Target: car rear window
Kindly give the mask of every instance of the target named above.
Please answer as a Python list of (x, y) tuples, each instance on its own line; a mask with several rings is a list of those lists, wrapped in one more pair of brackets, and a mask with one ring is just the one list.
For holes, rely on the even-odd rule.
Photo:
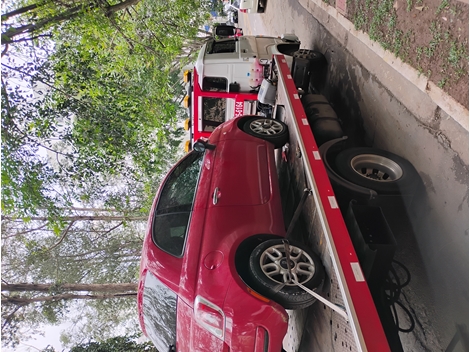
[(168, 351), (170, 345), (176, 345), (176, 294), (166, 286), (149, 271), (147, 271), (144, 284), (143, 299), (143, 314), (146, 333), (149, 338), (159, 351)]
[(170, 254), (176, 256), (181, 256), (183, 252), (186, 235), (191, 213), (196, 188), (202, 163), (203, 154), (194, 152), (191, 152), (171, 171), (161, 191), (154, 215), (152, 226), (152, 237), (155, 244), (160, 248)]

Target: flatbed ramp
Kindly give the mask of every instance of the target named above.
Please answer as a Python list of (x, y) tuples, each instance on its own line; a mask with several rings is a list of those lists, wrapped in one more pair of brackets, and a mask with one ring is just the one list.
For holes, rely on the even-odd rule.
[(300, 199), (304, 188), (311, 189), (311, 195), (307, 197), (302, 210), (308, 235), (308, 242), (321, 257), (326, 273), (324, 286), (316, 292), (346, 313), (348, 319), (318, 300), (306, 310), (289, 311), (290, 322), (288, 331), (284, 340), (284, 349), (288, 352), (301, 350), (310, 351), (360, 351), (383, 352), (390, 351), (390, 348), (348, 232), (310, 127), (297, 90), (285, 59), (280, 55), (275, 55), (274, 60), (278, 76), (278, 84), (275, 115), (289, 126), (290, 140), (288, 149), (284, 150), (282, 158), (287, 161), (286, 167), (292, 169), (287, 177), (291, 178), (287, 183), (294, 184)]

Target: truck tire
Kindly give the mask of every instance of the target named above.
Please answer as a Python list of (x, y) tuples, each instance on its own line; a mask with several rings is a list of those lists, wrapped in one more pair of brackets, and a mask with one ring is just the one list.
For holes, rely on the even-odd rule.
[[(280, 304), (286, 309), (299, 309), (307, 307), (316, 301), (314, 297), (290, 281), (287, 275), (287, 265), (285, 248), (282, 239), (275, 239), (265, 241), (258, 245), (253, 251), (250, 256), (250, 272), (255, 290), (266, 297)], [(307, 246), (297, 242), (289, 241), (289, 250), (291, 262), (291, 271), (297, 278), (298, 282), (312, 290), (318, 289), (322, 284), (324, 277), (324, 270), (320, 258)]]
[(243, 131), (255, 137), (260, 138), (269, 142), (273, 144), (275, 148), (279, 148), (286, 144), (288, 140), (289, 136), (288, 132), (288, 128), (286, 124), (280, 121), (270, 118), (257, 117), (253, 117), (248, 119), (244, 121), (243, 126)]
[(297, 88), (301, 88), (303, 91), (308, 92), (310, 82), (313, 74), (314, 80), (318, 80), (320, 76), (320, 72), (324, 62), (326, 62), (325, 58), (323, 54), (317, 51), (310, 50), (304, 49), (299, 49), (298, 51), (294, 52), (293, 57), (292, 72), (292, 76)]
[(417, 172), (411, 163), (405, 159), (395, 154), (383, 150), (372, 148), (349, 148), (336, 155), (335, 164), (339, 175), (348, 181), (360, 186), (371, 189), (380, 194), (391, 194), (393, 195), (414, 193), (419, 176)]

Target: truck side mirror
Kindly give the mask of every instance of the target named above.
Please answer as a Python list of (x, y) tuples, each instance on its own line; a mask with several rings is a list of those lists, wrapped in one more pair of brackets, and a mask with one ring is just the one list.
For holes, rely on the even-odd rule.
[(229, 84), (229, 92), (240, 92), (240, 84), (236, 82), (234, 82)]

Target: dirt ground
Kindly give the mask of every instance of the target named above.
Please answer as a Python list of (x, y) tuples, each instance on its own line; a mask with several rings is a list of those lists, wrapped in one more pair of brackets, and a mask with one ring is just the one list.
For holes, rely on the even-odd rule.
[[(418, 70), (420, 74), (426, 75), (430, 80), (468, 109), (469, 105), (469, 77), (468, 73), (469, 59), (469, 4), (456, 0), (347, 0), (345, 16), (354, 24), (356, 28), (368, 33), (371, 38)], [(335, 5), (334, 0), (329, 0), (330, 5)]]

